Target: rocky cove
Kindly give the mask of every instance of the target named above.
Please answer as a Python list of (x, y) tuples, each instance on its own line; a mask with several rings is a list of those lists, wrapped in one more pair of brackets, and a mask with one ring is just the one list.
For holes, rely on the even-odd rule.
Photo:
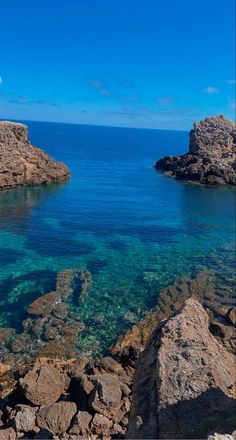
[[(235, 407), (235, 318), (234, 295), (227, 287), (217, 287), (211, 274), (201, 271), (193, 278), (184, 278), (164, 289), (157, 296), (156, 304), (142, 320), (134, 325), (110, 348), (107, 357), (83, 356), (78, 347), (78, 338), (84, 328), (84, 324), (73, 311), (71, 304), (76, 301), (82, 304), (89, 298), (93, 277), (88, 269), (67, 268), (58, 272), (53, 290), (38, 296), (27, 308), (21, 331), (6, 327), (0, 328), (0, 387), (1, 393), (0, 416), (0, 440), (22, 438), (49, 438), (71, 440), (86, 438), (96, 439), (125, 438), (220, 438), (221, 433), (231, 435), (235, 429), (234, 411)], [(43, 176), (43, 168), (32, 172), (28, 181), (28, 164), (20, 165), (18, 178), (10, 168), (3, 168), (3, 187), (9, 186), (56, 182), (55, 170), (63, 170), (57, 179), (63, 181), (70, 174), (63, 165), (52, 162), (47, 158), (49, 165), (47, 174)], [(13, 145), (22, 150), (22, 143), (31, 149), (22, 126), (12, 129), (7, 122), (0, 146)], [(2, 156), (5, 164), (7, 154)]]

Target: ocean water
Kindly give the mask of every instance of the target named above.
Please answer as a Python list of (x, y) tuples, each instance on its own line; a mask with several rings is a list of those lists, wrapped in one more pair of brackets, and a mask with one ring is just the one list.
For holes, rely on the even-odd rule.
[(143, 317), (157, 302), (161, 289), (185, 276), (194, 276), (198, 271), (206, 270), (216, 275), (220, 283), (224, 283), (230, 292), (233, 288), (235, 229), (235, 209), (234, 190), (230, 188), (208, 188), (179, 182), (155, 170), (153, 166), (156, 160), (164, 155), (185, 153), (188, 147), (188, 133), (184, 132), (87, 126), (33, 122), (27, 122), (32, 143), (43, 149), (55, 158), (65, 162), (71, 170), (72, 178), (63, 185), (22, 188), (0, 192), (0, 326), (16, 328), (19, 332), (26, 315), (26, 308), (37, 297), (54, 289), (57, 272), (66, 268), (86, 268), (92, 273), (93, 283), (87, 299), (81, 303), (70, 305), (86, 327), (78, 341), (78, 348), (98, 346), (102, 350), (106, 350), (126, 328)]

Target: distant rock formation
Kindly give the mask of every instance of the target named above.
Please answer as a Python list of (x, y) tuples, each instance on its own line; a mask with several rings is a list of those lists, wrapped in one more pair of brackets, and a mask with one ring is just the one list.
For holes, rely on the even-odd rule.
[(214, 432), (231, 434), (235, 428), (235, 356), (222, 347), (210, 332), (208, 328), (208, 317), (202, 306), (195, 300), (189, 298), (179, 312), (166, 322), (161, 323), (155, 330), (146, 347), (137, 360), (134, 378), (131, 412), (127, 439), (200, 439), (205, 439)]
[(41, 150), (32, 146), (28, 139), (28, 130), (27, 126), (22, 124), (4, 121), (0, 121), (0, 189), (5, 189), (20, 186), (29, 186), (52, 183), (62, 182), (68, 179), (70, 174), (68, 168), (64, 164), (54, 160)]
[(176, 177), (176, 179), (197, 182), (201, 184), (212, 185), (236, 185), (236, 165), (235, 161), (236, 143), (236, 124), (228, 119), (223, 115), (215, 117), (209, 118), (194, 124), (194, 128), (190, 132), (189, 152), (181, 156), (167, 156), (157, 161), (155, 166), (157, 170), (161, 170), (172, 176)]

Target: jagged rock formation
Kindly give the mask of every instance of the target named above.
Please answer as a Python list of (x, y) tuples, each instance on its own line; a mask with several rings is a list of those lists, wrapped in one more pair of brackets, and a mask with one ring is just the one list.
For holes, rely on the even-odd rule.
[(127, 438), (132, 439), (156, 438), (165, 439), (205, 439), (214, 432), (231, 434), (235, 428), (235, 420), (234, 416), (235, 406), (235, 356), (222, 347), (209, 331), (208, 326), (208, 316), (201, 305), (193, 299), (188, 299), (182, 309), (173, 317), (166, 322), (161, 323), (153, 333), (145, 349), (139, 357), (136, 366), (134, 378), (131, 414)]
[(128, 416), (131, 404), (131, 385), (132, 379), (129, 370), (125, 370), (118, 362), (108, 356), (92, 365), (87, 358), (80, 358), (68, 360), (41, 358), (34, 363), (20, 369), (16, 372), (13, 371), (6, 376), (0, 374), (0, 384), (4, 382), (4, 377), (8, 377), (5, 392), (0, 388), (0, 440), (16, 440), (16, 438), (33, 439), (76, 440), (82, 439), (107, 440), (114, 438), (124, 438), (128, 423)]
[(94, 440), (129, 439), (187, 439), (229, 439), (234, 438), (220, 434), (232, 434), (235, 429), (234, 405), (235, 383), (235, 357), (217, 342), (208, 329), (208, 317), (202, 306), (196, 300), (188, 299), (183, 307), (169, 319), (156, 324), (156, 328), (147, 342), (146, 347), (137, 360), (135, 370), (128, 364), (123, 364), (109, 356), (93, 362), (86, 357), (66, 360), (55, 358), (41, 358), (20, 368), (0, 364), (0, 440), (21, 438), (65, 440), (76, 440), (90, 438)]
[(69, 175), (68, 169), (64, 164), (54, 160), (41, 150), (32, 146), (28, 139), (28, 130), (27, 126), (22, 124), (4, 121), (0, 121), (0, 189), (4, 189), (28, 185), (30, 186), (42, 184), (62, 182), (68, 179)]
[(157, 161), (155, 165), (156, 169), (165, 171), (169, 175), (176, 177), (176, 179), (197, 182), (208, 185), (235, 185), (236, 181), (236, 166), (235, 162), (236, 142), (236, 124), (229, 120), (225, 116), (221, 115), (216, 117), (208, 118), (198, 123), (194, 123), (194, 127), (190, 132), (189, 152), (182, 156), (167, 156)]

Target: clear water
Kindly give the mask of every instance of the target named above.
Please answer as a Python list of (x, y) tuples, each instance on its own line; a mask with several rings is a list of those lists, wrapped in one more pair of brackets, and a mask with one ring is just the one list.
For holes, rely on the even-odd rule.
[(86, 327), (78, 342), (79, 346), (96, 345), (104, 349), (114, 342), (119, 334), (132, 323), (140, 319), (156, 302), (161, 289), (184, 275), (190, 276), (203, 269), (207, 269), (220, 276), (228, 272), (227, 287), (232, 290), (234, 250), (234, 215), (235, 211), (234, 192), (232, 188), (219, 189), (183, 184), (156, 171), (153, 167), (155, 161), (163, 155), (184, 153), (188, 147), (188, 133), (184, 132), (101, 127), (29, 122), (30, 136), (32, 143), (42, 148), (57, 159), (66, 162), (73, 175), (68, 183), (57, 186), (26, 188), (0, 192), (0, 326), (13, 327), (20, 331), (22, 321), (26, 315), (26, 307), (38, 296), (55, 288), (56, 272), (66, 268), (87, 268), (93, 274), (93, 285), (88, 297), (80, 306), (72, 305)]

